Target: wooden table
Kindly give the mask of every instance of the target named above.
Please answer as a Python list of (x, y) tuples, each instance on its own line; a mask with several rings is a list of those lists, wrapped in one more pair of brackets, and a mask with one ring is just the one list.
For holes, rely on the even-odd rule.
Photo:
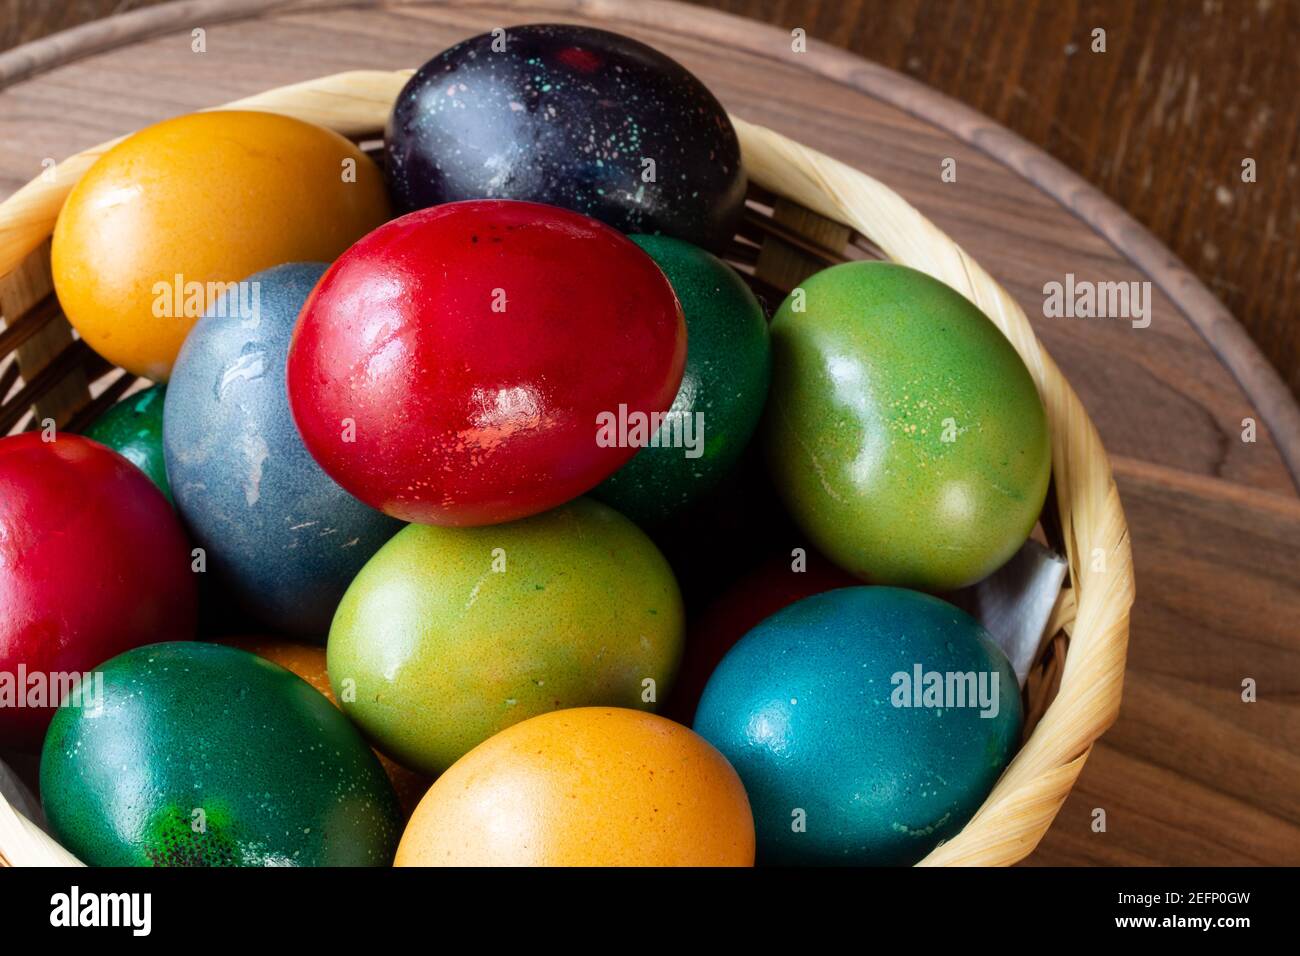
[[(1300, 499), (1284, 458), (1300, 463), (1300, 411), (1234, 322), (1181, 265), (1121, 211), (1045, 155), (981, 117), (909, 80), (839, 51), (818, 48), (815, 58), (791, 52), (789, 33), (697, 8), (623, 0), (409, 3), (193, 0), (100, 22), (79, 35), (51, 38), (0, 58), (0, 78), (27, 75), (0, 93), (0, 192), (7, 193), (41, 171), (43, 158), (56, 158), (161, 118), (306, 78), (348, 69), (414, 66), (458, 39), (499, 25), (542, 20), (584, 20), (638, 37), (672, 54), (704, 79), (732, 112), (785, 133), (881, 178), (922, 210), (996, 276), (1035, 318), (1036, 331), (1083, 399), (1109, 448), (1132, 533), (1138, 581), (1123, 715), (1095, 750), (1075, 790), (1030, 864), (1300, 864)], [(1095, 281), (1153, 281), (1153, 323), (1142, 330), (1120, 321), (1043, 318), (1043, 285), (1069, 274)], [(191, 29), (206, 29), (206, 53), (191, 52)], [(956, 159), (957, 181), (940, 181), (941, 162)], [(1245, 678), (1258, 682), (1258, 702), (1241, 701)], [(1242, 442), (1243, 419), (1258, 421), (1257, 441)], [(1106, 809), (1107, 830), (1092, 832), (1093, 808)]]
[[(1300, 323), (1290, 320), (1300, 306), (1300, 272), (1296, 268), (1300, 228), (1300, 172), (1293, 101), (1300, 84), (1300, 59), (1294, 52), (1300, 29), (1300, 0), (1273, 0), (1196, 3), (1186, 0), (782, 0), (688, 0), (817, 38), (917, 79), (981, 112), (1045, 150), (1100, 189), (1161, 238), (1230, 309), (1296, 394), (1300, 396)], [(18, 12), (0, 20), (0, 51), (88, 21), (171, 0), (7, 0)], [(1247, 156), (1257, 164), (1254, 181), (1243, 181), (1241, 163)], [(1100, 50), (1093, 32), (1106, 30), (1106, 48)]]

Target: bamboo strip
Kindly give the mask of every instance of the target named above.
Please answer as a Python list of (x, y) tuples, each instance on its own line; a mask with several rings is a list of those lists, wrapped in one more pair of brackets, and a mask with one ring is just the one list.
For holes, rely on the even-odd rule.
[(0, 794), (0, 866), (45, 866), (72, 867), (84, 865), (37, 826), (12, 807)]

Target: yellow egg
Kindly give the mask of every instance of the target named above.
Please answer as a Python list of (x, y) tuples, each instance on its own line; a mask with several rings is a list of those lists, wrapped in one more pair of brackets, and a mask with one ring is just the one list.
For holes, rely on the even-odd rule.
[(561, 866), (752, 866), (756, 847), (749, 801), (737, 774), (717, 750), (688, 728), (652, 714), (625, 709), (592, 707), (554, 711), (509, 727), (470, 751), (437, 780), (418, 806), (401, 839), (395, 866), (489, 866), (512, 865)]
[[(389, 218), (390, 208), (378, 168), (354, 144), (330, 130), (288, 117), (249, 111), (216, 111), (175, 117), (140, 131), (100, 156), (68, 196), (53, 234), (52, 266), (55, 289), (67, 317), (88, 344), (107, 359), (135, 373), (163, 382), (193, 322), (233, 284), (259, 271), (290, 261), (331, 261), (356, 240)], [(248, 311), (256, 308), (256, 289), (237, 287), (229, 305)]]

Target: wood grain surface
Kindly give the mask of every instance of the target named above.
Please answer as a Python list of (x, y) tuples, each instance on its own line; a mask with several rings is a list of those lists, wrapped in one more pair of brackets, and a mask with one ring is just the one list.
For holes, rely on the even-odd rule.
[[(977, 109), (1042, 148), (1105, 192), (1165, 242), (1236, 315), (1285, 377), (1292, 391), (1300, 395), (1300, 128), (1297, 93), (1300, 89), (1300, 0), (823, 0), (692, 0), (807, 33), (913, 77)], [(1242, 181), (1242, 159), (1256, 160), (1256, 182)], [(1095, 29), (1105, 30), (1106, 51), (1093, 51)]]
[[(690, 0), (808, 34), (911, 76), (979, 110), (1054, 156), (1118, 202), (1177, 254), (1242, 323), (1296, 394), (1300, 391), (1300, 172), (1296, 93), (1300, 88), (1300, 0), (755, 0)], [(0, 0), (0, 50), (91, 20), (154, 4), (159, 0)], [(1241, 161), (1247, 157), (1257, 160), (1257, 182), (1241, 182)], [(1107, 51), (1093, 52), (1093, 29), (1106, 29)]]
[[(1143, 330), (1121, 321), (1042, 319), (1042, 285), (1072, 272), (1080, 279), (1143, 281), (1146, 277), (1113, 245), (1019, 173), (948, 131), (774, 51), (788, 51), (788, 33), (677, 6), (592, 0), (578, 4), (588, 18), (664, 49), (700, 75), (733, 113), (783, 132), (884, 180), (923, 211), (997, 277), (1025, 305), (1038, 334), (1083, 399), (1112, 455), (1133, 538), (1139, 597), (1134, 613), (1125, 701), (1121, 718), (1096, 750), (1057, 822), (1029, 863), (1300, 863), (1300, 561), (1300, 503), (1274, 442), (1263, 428), (1254, 443), (1241, 441), (1242, 421), (1258, 412), (1171, 298), (1154, 289), (1154, 322)], [(559, 3), (538, 1), (504, 8), (488, 2), (280, 12), (208, 26), (206, 54), (191, 53), (189, 31), (165, 34), (62, 66), (0, 91), (0, 193), (7, 193), (40, 171), (42, 162), (179, 112), (317, 75), (353, 68), (414, 66), (451, 42), (496, 25), (539, 19), (583, 20)], [(958, 181), (942, 183), (937, 172), (944, 157), (957, 159)], [(1258, 681), (1258, 703), (1240, 700), (1245, 678)], [(1093, 832), (1093, 812), (1106, 810), (1107, 831)]]

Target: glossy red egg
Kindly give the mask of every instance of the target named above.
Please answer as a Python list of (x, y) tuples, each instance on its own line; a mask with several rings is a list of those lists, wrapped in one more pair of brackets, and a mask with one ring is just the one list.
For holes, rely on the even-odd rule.
[(547, 510), (591, 489), (630, 458), (637, 447), (619, 439), (633, 431), (603, 428), (613, 416), (626, 423), (670, 408), (682, 378), (687, 337), (681, 308), (668, 281), (650, 257), (616, 230), (578, 213), (530, 202), (488, 200), (453, 203), (417, 211), (384, 225), (355, 244), (326, 273), (303, 308), (288, 357), (288, 388), (293, 416), (309, 451), (329, 475), (357, 498), (403, 521), (445, 525), (482, 525), (512, 520)]
[(145, 473), (106, 446), (71, 433), (46, 442), (38, 432), (0, 438), (0, 745), (29, 749), (39, 746), (54, 708), (40, 703), (73, 675), (85, 673), (127, 649), (144, 644), (194, 638), (196, 624), (196, 583), (187, 539), (170, 504)]

